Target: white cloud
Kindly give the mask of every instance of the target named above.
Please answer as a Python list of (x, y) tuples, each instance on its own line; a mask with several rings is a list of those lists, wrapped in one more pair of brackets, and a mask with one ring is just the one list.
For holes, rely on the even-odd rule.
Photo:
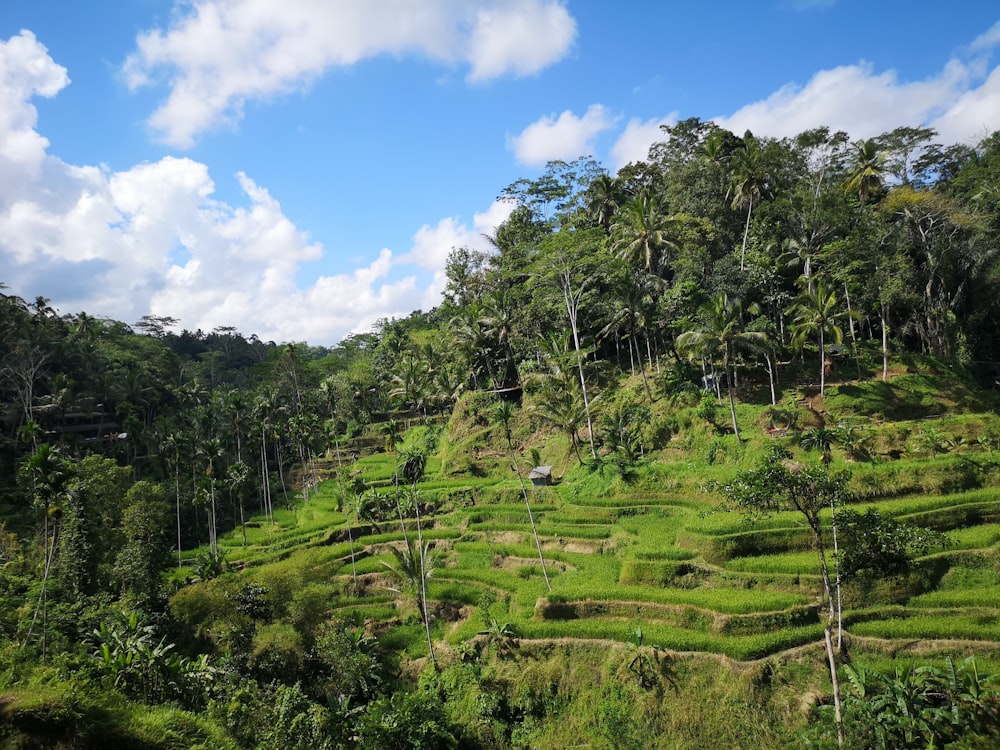
[(5, 42), (0, 39), (0, 174), (4, 175), (0, 183), (0, 200), (10, 196), (8, 192), (19, 178), (38, 177), (49, 141), (35, 131), (37, 112), (30, 102), (33, 96), (53, 97), (70, 82), (66, 69), (56, 64), (49, 56), (46, 49), (30, 31), (23, 30)]
[(962, 93), (948, 109), (929, 123), (938, 131), (941, 140), (946, 143), (975, 142), (997, 129), (1000, 124), (1000, 67), (996, 67), (981, 86)]
[(510, 205), (498, 202), (474, 217), (471, 228), (452, 217), (417, 231), (410, 252), (397, 256), (385, 248), (368, 264), (344, 273), (325, 275), (303, 288), (295, 280), (303, 264), (321, 259), (324, 249), (285, 216), (278, 200), (244, 173), (235, 175), (245, 198), (237, 206), (215, 199), (216, 186), (206, 165), (188, 158), (167, 157), (117, 172), (98, 167), (70, 165), (46, 153), (47, 141), (34, 130), (36, 115), (30, 101), (32, 96), (54, 94), (66, 83), (65, 72), (28, 33), (0, 43), (0, 144), (30, 144), (14, 154), (32, 169), (8, 170), (0, 186), (0, 267), (12, 292), (32, 297), (43, 293), (64, 313), (81, 311), (133, 323), (147, 313), (177, 317), (184, 328), (208, 330), (224, 324), (277, 341), (304, 340), (318, 344), (333, 344), (352, 331), (367, 331), (379, 318), (404, 316), (416, 308), (428, 309), (440, 301), (446, 255), (454, 245), (487, 246), (481, 233), (490, 232), (509, 214)]
[(497, 77), (510, 71), (521, 76), (532, 74), (558, 61), (572, 45), (576, 34), (576, 23), (560, 2), (539, 3), (532, 0), (516, 0), (500, 6), (483, 8), (478, 11), (474, 27), (469, 39), (469, 59), (472, 65), (468, 80), (477, 81)]
[(942, 139), (953, 142), (981, 135), (984, 126), (995, 127), (1000, 118), (997, 94), (996, 70), (986, 81), (976, 86), (982, 65), (951, 59), (937, 75), (921, 81), (901, 81), (895, 71), (876, 72), (868, 63), (844, 66), (818, 72), (804, 86), (788, 84), (765, 99), (745, 106), (730, 116), (714, 118), (719, 125), (739, 134), (748, 129), (756, 133), (779, 137), (790, 136), (821, 125), (848, 132), (855, 138), (871, 137), (901, 125), (928, 124), (939, 128)]
[(558, 116), (544, 116), (528, 126), (518, 135), (511, 138), (510, 142), (518, 162), (528, 166), (541, 166), (551, 160), (569, 160), (594, 153), (593, 141), (598, 135), (614, 126), (615, 120), (601, 104), (592, 104), (581, 118), (568, 109)]
[(671, 125), (677, 122), (677, 113), (673, 113), (665, 117), (643, 121), (637, 118), (631, 118), (624, 130), (612, 147), (610, 153), (613, 169), (616, 171), (630, 162), (644, 161), (647, 157), (649, 148), (653, 143), (664, 140), (665, 136), (661, 128), (665, 125)]
[(970, 48), (973, 52), (979, 52), (991, 49), (1000, 44), (1000, 20), (988, 30), (979, 36), (971, 43)]
[(137, 37), (137, 47), (124, 64), (125, 79), (132, 89), (166, 80), (171, 90), (166, 100), (151, 117), (148, 123), (161, 140), (177, 147), (190, 147), (204, 131), (241, 120), (245, 103), (304, 88), (331, 67), (348, 66), (377, 55), (418, 55), (447, 64), (469, 64), (469, 81), (482, 81), (509, 74), (520, 76), (533, 74), (561, 59), (569, 51), (576, 34), (575, 22), (560, 0), (425, 0), (397, 3), (344, 0), (340, 2), (237, 0), (201, 0), (175, 16), (170, 28), (149, 30)]
[(411, 263), (433, 272), (433, 279), (424, 292), (419, 308), (427, 310), (439, 304), (446, 284), (445, 266), (449, 254), (453, 248), (463, 247), (486, 252), (493, 247), (484, 235), (493, 235), (497, 227), (507, 219), (514, 207), (513, 202), (496, 200), (485, 212), (475, 214), (471, 228), (462, 223), (455, 217), (448, 217), (439, 221), (435, 228), (425, 224), (415, 234), (411, 251), (398, 259), (402, 263)]

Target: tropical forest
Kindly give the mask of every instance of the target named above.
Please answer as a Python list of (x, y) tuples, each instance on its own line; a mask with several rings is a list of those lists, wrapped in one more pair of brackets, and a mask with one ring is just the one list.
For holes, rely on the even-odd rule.
[(491, 252), (453, 247), (440, 304), (351, 335), (332, 347), (265, 340), (227, 325), (203, 332), (162, 314), (126, 322), (60, 309), (0, 285), (0, 748), (105, 748), (241, 750), (624, 748), (996, 748), (1000, 739), (1000, 132), (966, 144), (941, 144), (934, 129), (904, 126), (862, 142), (823, 127), (780, 140), (733, 132), (690, 118), (666, 127), (646, 158), (612, 173), (590, 158), (550, 163), (539, 175), (496, 188), (513, 211), (489, 238)]

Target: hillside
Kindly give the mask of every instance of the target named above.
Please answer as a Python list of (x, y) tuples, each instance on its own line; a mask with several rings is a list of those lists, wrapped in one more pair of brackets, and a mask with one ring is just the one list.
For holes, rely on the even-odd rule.
[(592, 159), (550, 163), (539, 177), (514, 181), (499, 193), (511, 209), (483, 252), (457, 246), (444, 263), (440, 304), (324, 347), (248, 339), (231, 327), (179, 332), (176, 318), (149, 315), (130, 325), (0, 293), (0, 747), (296, 748), (763, 747), (989, 747), (1000, 735), (998, 694), (1000, 490), (998, 283), (1000, 136), (955, 149), (934, 142), (934, 130), (902, 127), (862, 142), (822, 127), (790, 139), (740, 135), (693, 117), (668, 126), (647, 159), (610, 174)]
[[(882, 517), (943, 533), (892, 575), (860, 574), (842, 582), (843, 653), (855, 668), (937, 664), (973, 656), (984, 673), (1000, 667), (1000, 423), (993, 394), (926, 360), (911, 370), (902, 365), (889, 380), (834, 383), (822, 399), (801, 388), (785, 388), (776, 407), (739, 403), (745, 443), (740, 445), (697, 388), (656, 400), (641, 423), (655, 449), (634, 457), (577, 462), (565, 438), (543, 426), (534, 414), (531, 388), (510, 410), (510, 451), (494, 399), (468, 393), (446, 423), (411, 425), (393, 451), (364, 449), (350, 465), (332, 455), (318, 466), (323, 479), (314, 495), (248, 523), (245, 545), (239, 528), (219, 539), (228, 570), (213, 578), (191, 583), (197, 551), (188, 552), (169, 606), (183, 633), (211, 655), (245, 659), (255, 674), (290, 685), (330, 634), (329, 621), (358, 629), (356, 635), (439, 699), (443, 720), (470, 746), (702, 747), (719, 740), (740, 748), (791, 744), (822, 714), (830, 680), (824, 676), (823, 601), (818, 557), (801, 513), (784, 511), (752, 517), (729, 508), (713, 483), (725, 483), (780, 445), (803, 464), (819, 464), (821, 453), (800, 448), (801, 437), (820, 424), (842, 431), (832, 446), (831, 470), (843, 470), (851, 499), (836, 512), (878, 510)], [(22, 688), (2, 699), (14, 748), (45, 714)], [(420, 609), (419, 576), (406, 576), (419, 536), (426, 545), (426, 601), (436, 668), (431, 663)], [(509, 461), (526, 477), (533, 455), (553, 468), (554, 484), (522, 489)], [(628, 381), (614, 395), (619, 403), (642, 400), (642, 383)], [(54, 698), (49, 711), (71, 711), (83, 723), (93, 710)], [(824, 536), (832, 548), (830, 512), (822, 512)], [(421, 472), (404, 474), (414, 456), (424, 456)], [(402, 497), (407, 548), (394, 501)], [(348, 486), (357, 491), (353, 503), (342, 503)]]

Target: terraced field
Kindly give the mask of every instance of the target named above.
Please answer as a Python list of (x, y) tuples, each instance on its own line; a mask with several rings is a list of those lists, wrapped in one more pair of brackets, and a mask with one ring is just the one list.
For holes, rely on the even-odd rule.
[[(547, 587), (519, 484), (504, 476), (464, 479), (445, 477), (433, 459), (415, 489), (421, 508), (421, 535), (430, 544), (433, 573), (427, 589), (435, 642), (454, 649), (488, 628), (487, 614), (508, 623), (522, 642), (534, 639), (594, 639), (627, 643), (640, 625), (646, 644), (677, 652), (707, 652), (746, 662), (822, 640), (819, 563), (808, 529), (799, 514), (778, 513), (754, 522), (720, 507), (720, 500), (689, 482), (685, 491), (660, 495), (649, 490), (650, 480), (632, 494), (620, 485), (604, 496), (588, 496), (571, 477), (556, 486), (527, 489), (551, 590)], [(882, 653), (956, 648), (996, 658), (1000, 649), (1000, 488), (988, 486), (945, 494), (901, 494), (854, 504), (854, 511), (875, 507), (884, 516), (947, 533), (947, 541), (913, 562), (909, 576), (864, 585), (847, 581), (842, 589), (843, 621), (848, 643)], [(348, 518), (339, 506), (340, 484), (329, 480), (303, 505), (277, 513), (275, 527), (255, 522), (244, 548), (239, 531), (223, 541), (230, 562), (247, 566), (244, 574), (267, 586), (276, 606), (293, 613), (310, 605), (366, 622), (415, 658), (427, 654), (413, 591), (391, 573), (404, 542), (399, 520), (391, 515), (375, 524)], [(369, 488), (393, 497), (393, 456), (380, 454), (359, 460), (350, 470)], [(942, 469), (938, 459), (911, 458), (883, 466), (887, 485), (902, 471), (912, 476)], [(964, 459), (977, 462), (987, 484), (998, 456), (982, 451)], [(407, 536), (416, 537), (416, 516), (411, 508), (405, 523)], [(867, 483), (878, 477), (879, 465), (867, 466)]]

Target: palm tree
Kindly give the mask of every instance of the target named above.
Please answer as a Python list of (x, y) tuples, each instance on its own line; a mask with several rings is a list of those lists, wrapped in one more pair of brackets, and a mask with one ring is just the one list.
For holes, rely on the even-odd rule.
[(846, 316), (847, 312), (838, 310), (838, 302), (835, 292), (829, 289), (824, 280), (820, 279), (813, 290), (805, 290), (800, 295), (790, 311), (793, 316), (792, 330), (794, 343), (800, 349), (808, 337), (816, 334), (818, 338), (820, 365), (820, 396), (825, 394), (825, 386), (826, 343), (828, 336), (832, 343), (839, 344), (843, 339), (843, 332), (837, 324), (838, 320)]
[(267, 436), (275, 409), (276, 396), (273, 391), (265, 390), (257, 394), (253, 404), (252, 416), (259, 428), (260, 444), (261, 498), (262, 510), (269, 522), (274, 523), (270, 480), (270, 472), (267, 449)]
[(742, 245), (740, 270), (744, 270), (749, 231), (753, 207), (770, 193), (772, 180), (767, 168), (764, 157), (757, 140), (748, 132), (744, 138), (743, 147), (734, 152), (730, 164), (731, 173), (729, 193), (732, 197), (732, 208), (746, 207), (747, 215)]
[[(405, 549), (401, 550), (394, 547), (391, 551), (396, 559), (397, 566), (395, 567), (383, 561), (382, 563), (389, 571), (403, 582), (413, 588), (418, 607), (425, 625), (425, 629), (429, 650), (429, 655), (432, 662), (436, 661), (427, 617), (426, 596), (426, 584), (433, 574), (433, 564), (430, 555), (430, 542), (422, 546), (415, 546), (410, 538), (404, 539)], [(388, 588), (399, 595), (403, 593), (400, 589)]]
[(730, 299), (726, 293), (720, 292), (715, 298), (701, 308), (700, 315), (702, 319), (701, 326), (680, 334), (676, 343), (678, 350), (687, 351), (714, 362), (718, 361), (725, 376), (734, 431), (738, 441), (742, 442), (736, 417), (734, 397), (734, 374), (731, 369), (737, 354), (743, 352), (760, 352), (767, 346), (768, 338), (763, 332), (742, 330), (742, 320), (744, 312), (739, 299)]
[(778, 257), (777, 262), (787, 268), (801, 268), (801, 276), (808, 288), (812, 288), (815, 272), (814, 261), (831, 234), (830, 228), (815, 221), (810, 217), (798, 214), (793, 220), (794, 225), (790, 229), (793, 234), (784, 243), (785, 252)]
[(799, 437), (799, 445), (808, 450), (818, 449), (821, 454), (821, 462), (828, 467), (832, 460), (832, 448), (835, 443), (839, 442), (840, 434), (837, 428), (832, 428), (825, 426), (815, 427), (804, 430)]
[(503, 425), (511, 471), (515, 473), (518, 478), (523, 498), (525, 502), (543, 574), (548, 590), (551, 591), (551, 586), (547, 572), (540, 542), (526, 488), (521, 473), (517, 468), (514, 458), (512, 433), (510, 427), (510, 423), (513, 417), (514, 406), (509, 402), (501, 400), (497, 404), (494, 411), (495, 419)]
[(173, 453), (170, 463), (173, 463), (175, 478), (176, 522), (177, 538), (177, 553), (178, 569), (182, 566), (181, 510), (180, 476), (181, 449), (186, 446), (186, 438), (180, 431), (167, 433), (163, 438), (160, 451)]
[(587, 190), (588, 198), (587, 211), (596, 223), (602, 227), (606, 234), (610, 233), (611, 224), (626, 196), (622, 180), (604, 173), (600, 175), (591, 182)]
[(615, 273), (611, 279), (611, 291), (614, 297), (614, 305), (611, 318), (598, 334), (598, 340), (603, 340), (613, 333), (618, 341), (623, 329), (628, 344), (632, 375), (634, 375), (637, 360), (644, 387), (650, 402), (655, 401), (649, 385), (639, 343), (639, 333), (644, 327), (643, 311), (650, 306), (653, 301), (652, 291), (647, 277), (643, 278), (641, 273), (629, 267), (621, 273)]
[(583, 396), (579, 382), (569, 369), (565, 368), (560, 360), (566, 360), (566, 347), (561, 346), (556, 342), (551, 342), (553, 351), (549, 364), (551, 372), (540, 377), (541, 387), (536, 395), (533, 410), (545, 421), (564, 431), (570, 439), (571, 448), (581, 463), (579, 429), (586, 421), (587, 415), (583, 402)]
[(206, 465), (205, 475), (209, 478), (210, 493), (209, 498), (210, 502), (209, 511), (209, 538), (211, 553), (214, 557), (218, 557), (217, 526), (215, 491), (216, 477), (218, 473), (217, 468), (217, 459), (224, 455), (220, 440), (212, 438), (202, 440), (198, 447), (198, 453), (205, 459)]
[(860, 140), (855, 145), (855, 156), (848, 179), (844, 184), (844, 189), (849, 192), (857, 192), (862, 205), (867, 204), (869, 196), (881, 188), (886, 167), (885, 162), (885, 155), (874, 140)]
[(516, 359), (511, 340), (514, 329), (524, 312), (518, 308), (518, 299), (508, 287), (496, 287), (488, 292), (483, 298), (482, 311), (483, 317), (479, 320), (483, 330), (499, 347), (503, 351), (505, 359), (503, 372), (495, 372), (491, 373), (494, 380), (493, 387), (500, 388), (510, 385), (512, 380), (514, 385), (519, 384), (519, 377), (515, 363)]
[[(401, 461), (398, 472), (411, 483), (410, 493), (416, 517), (417, 539), (417, 548), (420, 552), (419, 559), (412, 561), (419, 565), (419, 578), (421, 615), (424, 622), (430, 657), (433, 662), (435, 659), (429, 624), (429, 612), (427, 608), (427, 596), (426, 583), (431, 571), (427, 568), (429, 545), (425, 546), (422, 535), (422, 528), (420, 512), (420, 500), (416, 486), (426, 471), (427, 455), (425, 451), (409, 446), (400, 452)], [(413, 551), (406, 539), (408, 550), (412, 556)]]
[(659, 195), (649, 190), (645, 190), (634, 198), (621, 206), (616, 220), (611, 227), (611, 251), (627, 261), (641, 260), (647, 272), (654, 273), (663, 265), (662, 252), (675, 246), (669, 235), (674, 220), (663, 211), (665, 207)]
[(574, 233), (570, 241), (565, 241), (572, 234), (564, 232), (553, 236), (544, 244), (538, 260), (540, 272), (537, 278), (557, 288), (561, 294), (569, 323), (574, 346), (576, 363), (588, 431), (588, 435), (592, 458), (597, 459), (591, 410), (591, 402), (584, 371), (580, 332), (580, 315), (584, 296), (590, 286), (601, 278), (600, 269), (594, 261), (603, 246), (603, 238), (598, 242), (593, 235), (587, 236), (585, 232)]
[(43, 443), (28, 458), (21, 470), (22, 481), (29, 483), (34, 506), (41, 511), (43, 524), (44, 566), (39, 600), (26, 636), (26, 642), (30, 638), (40, 611), (42, 615), (42, 657), (46, 654), (47, 634), (47, 585), (51, 572), (59, 537), (59, 529), (65, 503), (75, 490), (71, 487), (72, 474), (59, 454), (58, 449)]

